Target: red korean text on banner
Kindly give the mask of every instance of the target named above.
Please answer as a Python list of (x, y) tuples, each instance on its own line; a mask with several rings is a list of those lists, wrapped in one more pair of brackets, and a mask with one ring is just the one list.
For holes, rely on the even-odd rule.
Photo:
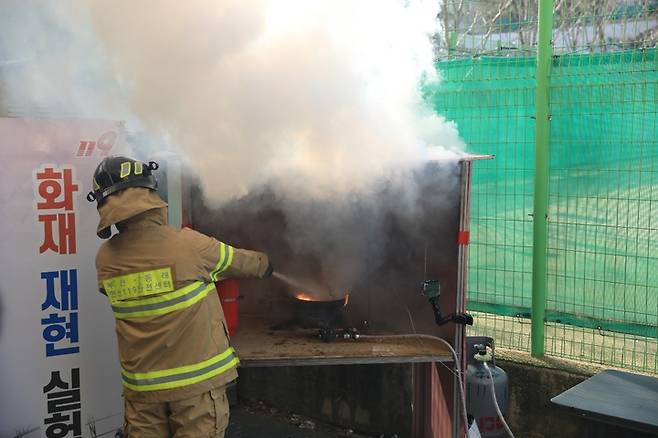
[(38, 252), (42, 254), (47, 251), (52, 251), (59, 254), (76, 254), (76, 226), (73, 194), (78, 191), (78, 185), (73, 183), (73, 169), (69, 168), (59, 169), (52, 167), (46, 167), (41, 171), (37, 172), (38, 194), (41, 200), (37, 202), (38, 220), (43, 225), (43, 239)]
[(92, 156), (96, 151), (102, 156), (107, 156), (112, 148), (114, 146), (118, 136), (117, 132), (113, 131), (107, 131), (99, 137), (97, 141), (85, 140), (80, 141), (76, 154), (77, 157), (87, 157)]

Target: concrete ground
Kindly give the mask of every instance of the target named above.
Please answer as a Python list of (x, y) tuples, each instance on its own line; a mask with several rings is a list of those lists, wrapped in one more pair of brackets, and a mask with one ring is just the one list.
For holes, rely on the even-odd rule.
[(260, 438), (264, 437), (273, 438), (372, 438), (371, 436), (357, 433), (351, 430), (340, 428), (305, 417), (296, 414), (292, 414), (262, 405), (242, 405), (231, 406), (231, 417), (229, 427), (226, 433), (226, 438)]

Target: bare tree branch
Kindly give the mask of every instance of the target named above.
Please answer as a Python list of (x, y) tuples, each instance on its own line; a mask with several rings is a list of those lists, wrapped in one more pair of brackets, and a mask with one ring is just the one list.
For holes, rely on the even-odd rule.
[[(556, 0), (554, 11), (554, 43), (556, 52), (596, 52), (628, 48), (655, 47), (658, 43), (658, 19), (657, 0)], [(446, 53), (453, 49), (462, 54), (474, 55), (489, 52), (493, 47), (492, 40), (499, 41), (509, 38), (513, 45), (508, 48), (522, 49), (518, 53), (527, 53), (524, 49), (535, 48), (538, 31), (538, 0), (442, 0), (443, 8), (438, 17), (443, 26), (441, 33), (435, 36), (438, 53)]]
[(507, 0), (505, 3), (499, 6), (498, 11), (489, 22), (489, 27), (487, 31), (482, 40), (483, 49), (486, 49), (486, 45), (493, 31), (494, 26), (498, 19), (502, 16), (503, 12), (509, 8), (513, 2), (513, 0)]

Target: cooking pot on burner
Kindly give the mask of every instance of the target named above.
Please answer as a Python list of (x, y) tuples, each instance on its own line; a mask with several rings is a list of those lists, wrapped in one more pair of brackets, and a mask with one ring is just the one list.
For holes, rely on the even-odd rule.
[[(293, 300), (295, 319), (297, 319), (304, 328), (319, 328), (338, 327), (342, 325), (343, 321), (343, 310), (347, 304), (349, 299), (349, 293), (338, 299), (323, 299), (319, 300), (313, 299), (302, 294), (298, 294)], [(305, 298), (297, 298), (301, 296)]]

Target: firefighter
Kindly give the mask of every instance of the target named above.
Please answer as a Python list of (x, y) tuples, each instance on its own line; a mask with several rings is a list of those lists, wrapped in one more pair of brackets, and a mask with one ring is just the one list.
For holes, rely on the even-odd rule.
[(110, 238), (112, 224), (119, 232), (103, 243), (96, 256), (96, 267), (100, 291), (107, 296), (114, 314), (122, 381), (124, 389), (125, 432), (129, 438), (174, 438), (223, 437), (228, 423), (229, 410), (225, 386), (237, 378), (238, 357), (229, 343), (227, 327), (214, 282), (229, 277), (269, 277), (272, 273), (272, 267), (265, 253), (234, 248), (213, 238), (189, 229), (178, 230), (167, 225), (167, 205), (157, 194), (157, 181), (151, 172), (159, 167), (154, 162), (146, 163), (125, 157), (116, 156), (106, 158), (98, 165), (93, 178), (93, 191), (86, 196), (90, 202), (96, 201), (100, 219), (96, 234), (103, 239)]

